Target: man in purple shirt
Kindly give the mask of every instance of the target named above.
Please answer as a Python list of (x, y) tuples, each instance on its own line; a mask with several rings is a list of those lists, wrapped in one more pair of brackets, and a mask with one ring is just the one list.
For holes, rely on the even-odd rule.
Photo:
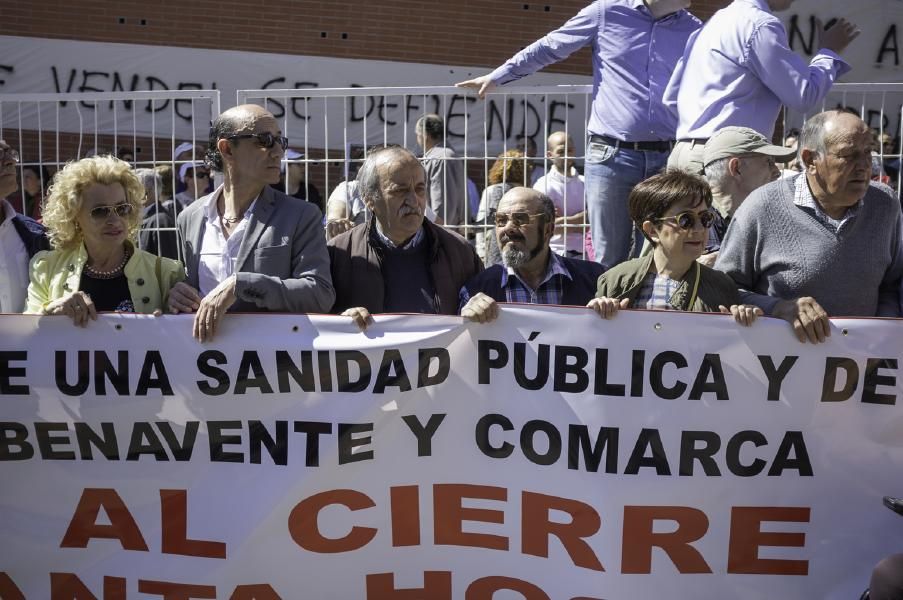
[(789, 48), (785, 28), (773, 12), (786, 10), (795, 0), (736, 0), (716, 13), (689, 41), (665, 93), (665, 103), (678, 114), (677, 142), (667, 166), (701, 173), (704, 142), (721, 128), (728, 126), (748, 127), (770, 138), (782, 104), (801, 112), (811, 111), (824, 99), (835, 79), (851, 69), (838, 55), (860, 32), (854, 25), (842, 18), (827, 30), (817, 21), (818, 51), (809, 64)]
[(635, 230), (627, 212), (627, 198), (634, 185), (664, 167), (675, 136), (676, 116), (663, 105), (662, 95), (689, 36), (701, 26), (701, 22), (684, 9), (690, 5), (690, 0), (599, 0), (586, 7), (561, 27), (528, 46), (490, 74), (457, 84), (477, 89), (480, 98), (496, 86), (520, 79), (566, 57), (583, 46), (591, 45), (594, 77), (592, 110), (587, 129), (589, 137), (585, 163), (585, 192), (596, 260), (609, 268), (627, 259), (632, 251), (637, 255), (642, 247), (642, 235)]

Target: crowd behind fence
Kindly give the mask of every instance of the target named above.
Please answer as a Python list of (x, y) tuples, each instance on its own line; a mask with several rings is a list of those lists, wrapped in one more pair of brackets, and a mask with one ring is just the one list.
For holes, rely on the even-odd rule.
[[(357, 169), (373, 147), (394, 143), (420, 153), (415, 124), (423, 115), (438, 114), (445, 123), (440, 145), (454, 149), (456, 156), (440, 160), (460, 162), (462, 181), (442, 183), (468, 192), (463, 220), (455, 229), (471, 239), (492, 229), (491, 212), (480, 209), (480, 194), (490, 186), (489, 173), (500, 154), (519, 148), (532, 168), (548, 174), (553, 165), (547, 142), (549, 135), (560, 130), (575, 140), (571, 153), (577, 177), (582, 171), (592, 86), (505, 87), (481, 100), (457, 87), (437, 87), (259, 90), (237, 90), (236, 104), (259, 103), (275, 114), (293, 152), (284, 157), (284, 173), (293, 164), (303, 167), (303, 184), (296, 196), (310, 200), (314, 191), (325, 201), (342, 183), (353, 179)], [(10, 199), (16, 210), (40, 217), (39, 205), (52, 180), (53, 173), (70, 160), (97, 154), (114, 153), (139, 168), (155, 168), (164, 178), (163, 203), (187, 189), (180, 172), (186, 166), (200, 166), (207, 142), (210, 123), (222, 109), (218, 90), (161, 91), (63, 94), (0, 94), (0, 137), (20, 152), (19, 189)], [(835, 85), (820, 108), (843, 107), (858, 113), (875, 132), (874, 176), (899, 190), (901, 181), (901, 137), (903, 122), (903, 83), (852, 83)], [(784, 112), (776, 138), (781, 143), (794, 136), (807, 115)], [(583, 195), (563, 198), (565, 214), (587, 209)], [(563, 225), (565, 235), (569, 229), (586, 236), (588, 223)], [(299, 183), (286, 176), (280, 186), (288, 192)], [(536, 179), (506, 183), (530, 186)], [(217, 182), (213, 177), (206, 191), (211, 191)]]

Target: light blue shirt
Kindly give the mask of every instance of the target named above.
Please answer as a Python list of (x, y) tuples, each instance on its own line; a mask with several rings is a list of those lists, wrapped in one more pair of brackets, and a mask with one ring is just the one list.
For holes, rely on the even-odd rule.
[(817, 107), (827, 94), (836, 78), (850, 70), (850, 66), (832, 51), (822, 48), (808, 64), (789, 48), (786, 31), (779, 19), (772, 14), (765, 0), (735, 0), (729, 6), (718, 11), (689, 42), (669, 84), (664, 99), (665, 104), (676, 110), (678, 116), (677, 139), (707, 139), (716, 131), (727, 126), (747, 126), (770, 138), (782, 104), (796, 111), (807, 112)]
[(592, 45), (593, 87), (592, 111), (587, 128), (590, 134), (604, 135), (624, 141), (663, 141), (675, 139), (676, 116), (662, 104), (662, 95), (690, 34), (701, 27), (701, 21), (683, 9), (656, 21), (641, 0), (598, 0), (585, 8), (561, 27), (528, 46), (490, 74), (492, 82), (501, 85), (525, 77), (548, 65), (562, 60), (586, 45)]

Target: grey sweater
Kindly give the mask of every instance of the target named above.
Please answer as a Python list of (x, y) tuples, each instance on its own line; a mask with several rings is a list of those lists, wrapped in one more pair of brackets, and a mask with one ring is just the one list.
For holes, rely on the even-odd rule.
[(871, 185), (857, 214), (845, 222), (836, 233), (817, 220), (810, 212), (794, 203), (794, 178), (786, 178), (766, 185), (754, 191), (738, 209), (728, 229), (715, 268), (728, 274), (740, 288), (743, 301), (756, 304), (769, 315), (779, 300), (811, 296), (833, 317), (848, 316), (899, 316), (899, 286), (903, 270), (903, 221), (899, 202), (882, 188)]

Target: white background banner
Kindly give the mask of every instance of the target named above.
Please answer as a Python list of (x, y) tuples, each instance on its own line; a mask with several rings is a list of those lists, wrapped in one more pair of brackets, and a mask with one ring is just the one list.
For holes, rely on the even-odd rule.
[(507, 307), (493, 325), (468, 324), (456, 317), (383, 316), (363, 335), (343, 317), (229, 315), (216, 342), (202, 345), (190, 338), (190, 317), (102, 316), (82, 331), (62, 317), (0, 316), (0, 597), (51, 598), (51, 587), (103, 597), (104, 586), (143, 599), (190, 591), (189, 598), (393, 599), (392, 590), (425, 589), (412, 599), (501, 599), (811, 598), (849, 600), (863, 591), (875, 562), (903, 549), (903, 519), (880, 506), (883, 495), (903, 495), (903, 413), (899, 372), (903, 320), (835, 320), (827, 344), (800, 345), (785, 322), (765, 318), (746, 329), (724, 316), (626, 311), (605, 322), (586, 309)]

